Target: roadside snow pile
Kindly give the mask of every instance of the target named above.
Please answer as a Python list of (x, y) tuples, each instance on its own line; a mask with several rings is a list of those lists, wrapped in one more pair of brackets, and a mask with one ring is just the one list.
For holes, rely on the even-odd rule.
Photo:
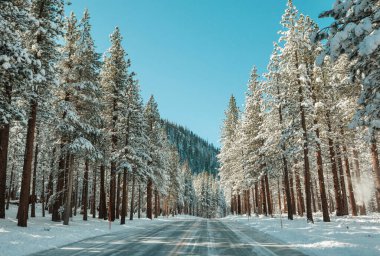
[(40, 251), (58, 247), (66, 244), (88, 238), (115, 232), (130, 232), (137, 233), (153, 225), (161, 225), (167, 221), (178, 220), (185, 218), (191, 218), (191, 216), (181, 216), (165, 218), (161, 217), (152, 221), (146, 218), (138, 219), (136, 218), (132, 221), (126, 220), (126, 225), (120, 225), (120, 221), (116, 219), (109, 230), (109, 224), (107, 220), (93, 219), (90, 215), (87, 222), (82, 220), (83, 216), (79, 214), (70, 219), (69, 226), (62, 225), (62, 222), (52, 222), (49, 213), (45, 217), (41, 217), (41, 209), (39, 204), (36, 208), (36, 218), (28, 218), (28, 228), (18, 227), (16, 218), (17, 212), (17, 206), (11, 205), (9, 210), (6, 213), (6, 219), (0, 219), (0, 256), (13, 256), (26, 255)]
[(279, 214), (272, 218), (263, 216), (250, 218), (245, 217), (229, 216), (223, 219), (223, 221), (232, 221), (242, 225), (262, 231), (287, 243), (293, 248), (310, 255), (323, 256), (335, 256), (339, 255), (352, 256), (362, 255), (369, 256), (376, 256), (380, 255), (380, 214), (374, 214), (369, 216), (349, 217), (332, 217), (330, 223), (323, 222), (321, 214), (316, 214), (314, 217), (315, 224), (307, 224), (305, 218), (297, 217), (292, 221), (287, 220), (286, 216), (282, 215), (283, 228), (281, 228), (281, 220)]

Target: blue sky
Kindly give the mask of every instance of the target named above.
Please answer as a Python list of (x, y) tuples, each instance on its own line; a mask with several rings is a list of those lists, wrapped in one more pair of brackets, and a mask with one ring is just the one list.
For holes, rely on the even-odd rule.
[[(124, 38), (124, 46), (132, 62), (131, 69), (137, 73), (145, 102), (153, 93), (158, 103), (161, 116), (184, 126), (219, 147), (220, 129), (230, 95), (234, 94), (240, 107), (243, 105), (246, 86), (252, 66), (256, 65), (260, 73), (265, 72), (272, 49), (273, 42), (278, 40), (279, 22), (286, 6), (287, 0), (134, 0), (73, 0), (67, 11), (74, 11), (78, 16), (82, 15), (84, 8), (88, 8), (91, 15), (92, 30), (98, 52), (102, 53), (110, 47), (109, 35), (118, 25)], [(318, 20), (318, 14), (332, 6), (334, 0), (293, 0), (300, 12), (310, 16), (322, 26), (327, 24), (327, 20)]]

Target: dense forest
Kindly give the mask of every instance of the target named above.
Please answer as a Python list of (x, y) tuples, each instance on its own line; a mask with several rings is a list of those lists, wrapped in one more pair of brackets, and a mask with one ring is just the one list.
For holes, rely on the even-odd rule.
[(179, 156), (182, 163), (186, 161), (189, 163), (190, 168), (192, 172), (197, 174), (206, 171), (216, 176), (219, 166), (217, 156), (219, 152), (217, 148), (181, 125), (175, 124), (167, 120), (162, 120), (163, 127), (166, 129), (169, 140), (178, 150)]
[[(122, 225), (128, 218), (145, 216), (150, 219), (163, 215), (183, 213), (205, 216), (215, 216), (222, 204), (215, 204), (211, 208), (210, 197), (224, 199), (214, 176), (206, 174), (193, 175), (190, 168), (195, 174), (209, 168), (214, 174), (216, 166), (215, 159), (216, 150), (191, 133), (178, 126), (178, 133), (168, 126), (168, 134), (177, 140), (172, 146), (169, 142), (168, 136), (162, 124), (157, 103), (152, 95), (145, 105), (140, 95), (140, 86), (136, 73), (131, 70), (131, 62), (124, 48), (121, 30), (117, 26), (110, 36), (110, 47), (102, 56), (96, 52), (91, 32), (90, 14), (86, 9), (80, 21), (73, 13), (64, 17), (65, 0), (39, 0), (27, 1), (11, 0), (0, 2), (0, 74), (0, 218), (5, 218), (10, 203), (18, 205), (17, 226), (27, 227), (28, 219), (36, 217), (36, 204), (41, 204), (42, 216), (49, 214), (52, 220), (68, 225), (71, 216), (81, 213), (85, 222), (89, 215), (112, 222), (119, 218)], [(193, 147), (184, 143), (197, 143)]]
[(313, 213), (320, 211), (323, 215), (323, 221), (329, 222), (332, 214), (338, 216), (350, 215), (355, 216), (380, 211), (380, 175), (378, 145), (378, 132), (380, 128), (379, 39), (380, 24), (379, 1), (336, 1), (333, 9), (322, 13), (320, 17), (330, 17), (335, 20), (330, 27), (322, 29), (309, 17), (299, 12), (290, 0), (280, 22), (282, 26), (279, 41), (274, 44), (273, 54), (270, 58), (267, 72), (260, 77), (255, 67), (250, 75), (244, 108), (242, 111), (238, 108), (234, 96), (230, 98), (222, 131), (222, 145), (219, 157), (221, 163), (220, 176), (232, 213), (251, 213), (251, 208), (257, 214), (273, 215), (275, 213), (286, 212), (291, 221), (294, 215), (306, 216), (307, 222), (314, 222)]

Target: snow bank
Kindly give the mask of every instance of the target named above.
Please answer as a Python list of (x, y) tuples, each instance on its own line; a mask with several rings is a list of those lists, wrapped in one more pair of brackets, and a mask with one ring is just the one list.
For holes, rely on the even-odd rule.
[(247, 228), (254, 228), (271, 235), (287, 243), (292, 247), (309, 255), (326, 256), (335, 256), (339, 255), (352, 256), (362, 255), (369, 256), (376, 256), (380, 255), (380, 214), (368, 216), (352, 217), (332, 217), (330, 223), (323, 223), (321, 213), (314, 215), (315, 224), (307, 224), (305, 218), (296, 217), (293, 221), (288, 221), (285, 215), (282, 216), (283, 228), (281, 228), (281, 219), (278, 215), (273, 218), (263, 216), (250, 218), (244, 217), (229, 216), (221, 220), (228, 222), (232, 221), (238, 224), (247, 226)]

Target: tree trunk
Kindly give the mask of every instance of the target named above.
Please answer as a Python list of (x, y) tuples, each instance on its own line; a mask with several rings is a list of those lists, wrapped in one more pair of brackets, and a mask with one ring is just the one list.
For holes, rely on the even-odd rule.
[(60, 208), (62, 204), (62, 200), (63, 196), (62, 197), (64, 185), (64, 179), (65, 159), (65, 155), (63, 154), (64, 142), (62, 142), (60, 146), (61, 148), (61, 154), (59, 162), (58, 178), (56, 188), (56, 192), (54, 196), (53, 208), (52, 217), (52, 221), (56, 221), (57, 222), (61, 221)]
[(241, 196), (239, 192), (237, 198), (237, 202), (238, 206), (237, 204), (238, 215), (241, 215), (242, 213), (241, 200)]
[[(343, 149), (343, 156), (345, 169), (346, 173), (348, 189), (350, 202), (352, 213), (353, 216), (357, 216), (356, 200), (355, 199), (353, 188), (351, 177), (350, 167), (349, 164), (347, 148), (345, 144), (344, 142), (342, 147)], [(341, 130), (342, 138), (344, 135), (343, 126), (342, 128), (341, 126)]]
[(376, 139), (374, 134), (372, 134), (371, 139), (371, 154), (372, 164), (374, 179), (376, 194), (377, 211), (380, 212), (380, 172), (379, 159), (378, 155), (377, 144)]
[(312, 211), (315, 212), (316, 212), (316, 202), (315, 197), (314, 188), (312, 180), (312, 179), (311, 177), (310, 186), (311, 193), (312, 203)]
[(41, 198), (42, 210), (42, 217), (45, 217), (45, 171), (43, 171), (42, 184)]
[(256, 183), (255, 181), (255, 202), (256, 208), (257, 210), (256, 215), (261, 214), (261, 210), (262, 208), (259, 202), (258, 184), (258, 180)]
[(120, 223), (121, 225), (125, 224), (126, 215), (127, 209), (127, 170), (128, 169), (124, 168), (123, 175), (122, 196), (122, 201), (121, 214), (121, 218)]
[(138, 219), (142, 218), (141, 217), (141, 185), (139, 181), (138, 190)]
[(9, 124), (5, 124), (1, 126), (0, 127), (0, 218), (5, 218), (5, 202), (6, 186), (7, 168), (8, 156), (9, 140), (10, 126)]
[(271, 216), (273, 216), (272, 202), (269, 186), (268, 176), (266, 173), (264, 176), (265, 181), (266, 191), (268, 206), (268, 214)]
[[(5, 218), (5, 202), (6, 184), (7, 170), (8, 154), (9, 142), (10, 124), (9, 123), (5, 124), (0, 124), (0, 218)], [(5, 100), (8, 104), (12, 104), (11, 94), (12, 96), (12, 88), (11, 83), (6, 83), (2, 101)]]
[(305, 211), (304, 200), (301, 188), (301, 182), (299, 173), (298, 168), (299, 167), (295, 167), (296, 185), (297, 195), (297, 199), (298, 205), (297, 204), (298, 215), (302, 217)]
[(310, 167), (308, 154), (309, 154), (308, 142), (308, 138), (306, 124), (305, 110), (302, 104), (303, 100), (302, 93), (302, 87), (299, 88), (300, 100), (300, 104), (301, 124), (303, 132), (303, 144), (304, 166), (304, 185), (306, 201), (306, 208), (307, 222), (314, 222), (313, 219), (311, 203), (311, 191), (310, 184), (311, 180), (310, 175)]
[(24, 161), (21, 187), (20, 200), (17, 216), (18, 216), (18, 226), (25, 227), (27, 226), (28, 213), (29, 203), (30, 187), (31, 177), (31, 172), (33, 155), (33, 151), (36, 125), (37, 109), (38, 103), (34, 100), (32, 100), (31, 105), (31, 109), (30, 116), (28, 121), (26, 141), (25, 148)]
[(100, 167), (100, 189), (99, 208), (99, 219), (102, 219), (106, 220), (107, 218), (107, 205), (106, 201), (105, 182), (105, 166), (102, 164)]
[(261, 177), (261, 197), (263, 212), (265, 215), (266, 217), (268, 213), (267, 208), (266, 196), (265, 185), (264, 177)]
[(342, 203), (343, 215), (348, 215), (348, 205), (346, 188), (344, 176), (342, 159), (341, 156), (342, 155), (340, 149), (339, 145), (336, 144), (336, 151), (337, 157), (338, 167), (340, 178), (340, 184), (342, 196)]
[[(293, 215), (295, 211), (293, 211), (292, 203), (292, 199), (289, 182), (288, 163), (285, 154), (286, 148), (285, 143), (281, 143), (283, 169), (284, 181), (283, 179), (284, 184), (285, 194), (288, 211), (287, 210), (289, 220), (293, 220)], [(282, 126), (283, 122), (282, 111), (282, 107), (280, 104), (279, 109), (279, 115), (280, 123)], [(279, 87), (277, 87), (277, 92), (279, 96), (280, 94)], [(292, 188), (293, 190), (293, 186), (292, 184)]]
[(134, 204), (135, 188), (135, 170), (133, 170), (132, 175), (132, 185), (131, 194), (130, 211), (130, 220), (133, 220), (134, 208)]
[(342, 197), (340, 185), (339, 180), (338, 171), (335, 152), (333, 139), (331, 137), (332, 130), (331, 126), (330, 115), (328, 111), (326, 115), (329, 136), (328, 137), (329, 151), (331, 166), (333, 177), (334, 190), (335, 194), (336, 212), (336, 216), (343, 216), (343, 212)]
[(115, 218), (118, 219), (119, 219), (120, 211), (120, 195), (121, 179), (121, 173), (118, 173), (117, 178), (117, 184), (116, 201)]
[(96, 218), (96, 199), (97, 183), (97, 170), (98, 169), (94, 168), (93, 173), (93, 183), (92, 190), (93, 188), (92, 195), (92, 211), (91, 209), (93, 217), (94, 218)]
[[(317, 168), (319, 185), (321, 202), (323, 217), (323, 221), (326, 222), (330, 222), (329, 212), (328, 209), (328, 205), (325, 186), (324, 175), (321, 146), (319, 140), (320, 136), (318, 127), (315, 132), (317, 137), (316, 144), (316, 150)], [(318, 122), (314, 121), (315, 125), (316, 124)]]
[(158, 195), (158, 191), (156, 188), (154, 192), (155, 198), (155, 218), (158, 218), (159, 212), (159, 208)]
[(47, 191), (46, 202), (48, 207), (48, 211), (51, 215), (53, 211), (53, 204), (54, 203), (50, 202), (50, 199), (53, 194), (54, 189), (53, 178), (54, 168), (55, 162), (55, 158), (56, 148), (54, 147), (52, 151), (52, 155), (50, 164), (49, 181), (48, 179)]
[(151, 178), (148, 178), (147, 189), (147, 218), (152, 219), (152, 189), (153, 183)]
[(290, 177), (290, 189), (291, 203), (292, 213), (296, 213), (296, 202), (294, 190), (294, 177), (293, 172), (291, 169), (289, 173)]
[(37, 127), (36, 129), (36, 139), (35, 148), (33, 168), (32, 188), (31, 203), (31, 217), (36, 217), (35, 211), (36, 197), (36, 180), (38, 161), (38, 155), (39, 149), (38, 142), (38, 138), (39, 132)]
[[(355, 149), (353, 151), (354, 163), (355, 171), (355, 175), (357, 180), (357, 184), (358, 183), (360, 187), (361, 185), (361, 178), (359, 162), (359, 154), (357, 150)], [(361, 215), (366, 215), (366, 208), (363, 195), (362, 194), (360, 198), (359, 213)]]
[(87, 221), (87, 215), (88, 215), (87, 211), (88, 205), (88, 184), (89, 166), (89, 161), (87, 158), (85, 161), (85, 167), (83, 179), (83, 183), (82, 198), (83, 219), (85, 221)]
[(113, 160), (111, 163), (111, 172), (110, 185), (109, 204), (109, 221), (114, 221), (115, 219), (115, 206), (116, 188), (116, 164)]
[(69, 164), (68, 173), (67, 193), (65, 203), (64, 210), (63, 225), (68, 225), (69, 223), (69, 219), (71, 214), (72, 208), (72, 201), (73, 181), (74, 170), (73, 161), (74, 156), (70, 154), (68, 164)]
[(282, 210), (281, 199), (280, 182), (280, 178), (277, 179), (278, 196), (279, 212), (281, 214), (282, 214)]
[(9, 186), (8, 191), (8, 195), (6, 207), (7, 211), (9, 208), (10, 201), (12, 193), (12, 192), (14, 185), (13, 186), (14, 181), (12, 180), (14, 180), (14, 176), (15, 164), (16, 163), (15, 158), (15, 152), (16, 152), (14, 149), (14, 157), (11, 170), (11, 174)]

